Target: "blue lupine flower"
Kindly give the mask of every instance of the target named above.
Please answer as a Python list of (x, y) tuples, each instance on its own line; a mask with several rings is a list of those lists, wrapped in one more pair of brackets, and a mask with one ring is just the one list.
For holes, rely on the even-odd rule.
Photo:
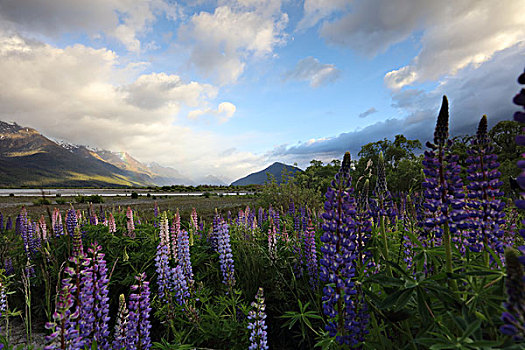
[(132, 293), (129, 298), (129, 311), (127, 329), (126, 349), (130, 350), (141, 349), (149, 349), (151, 346), (150, 330), (151, 326), (149, 319), (151, 309), (150, 306), (150, 297), (149, 282), (146, 281), (146, 274), (142, 273), (135, 277), (137, 281), (136, 285), (131, 286), (131, 290), (137, 293)]
[(217, 237), (217, 250), (219, 254), (220, 265), (223, 276), (223, 282), (229, 289), (233, 288), (235, 283), (234, 270), (234, 264), (231, 246), (230, 241), (230, 237), (228, 224), (223, 222), (219, 224), (219, 229)]

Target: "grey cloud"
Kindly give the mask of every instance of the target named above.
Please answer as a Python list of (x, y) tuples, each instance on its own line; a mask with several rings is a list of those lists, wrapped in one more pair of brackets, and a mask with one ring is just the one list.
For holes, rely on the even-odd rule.
[(373, 114), (379, 112), (374, 108), (376, 107), (372, 107), (367, 110), (363, 112), (358, 115), (359, 118), (365, 118)]
[(344, 133), (330, 138), (312, 142), (301, 143), (291, 146), (282, 145), (273, 149), (267, 156), (287, 160), (298, 161), (301, 165), (313, 158), (331, 159), (340, 158), (345, 151), (349, 151), (356, 157), (361, 146), (385, 138), (392, 139), (397, 134), (403, 134), (408, 138), (421, 140), (423, 143), (432, 138), (433, 132), (443, 93), (448, 96), (450, 104), (450, 127), (452, 136), (475, 133), (477, 123), (483, 114), (487, 114), (490, 127), (502, 120), (510, 120), (516, 108), (511, 99), (520, 90), (515, 78), (523, 71), (523, 56), (525, 52), (525, 45), (517, 45), (495, 55), (491, 60), (483, 64), (478, 68), (471, 67), (461, 72), (456, 76), (445, 79), (437, 88), (430, 92), (414, 89), (403, 90), (392, 95), (392, 105), (400, 110), (406, 117), (402, 119), (388, 119), (371, 125), (362, 129)]
[(336, 80), (340, 77), (341, 71), (332, 64), (321, 64), (318, 59), (310, 56), (299, 61), (296, 65), (293, 70), (286, 72), (283, 76), (285, 80), (292, 80), (305, 81), (309, 82), (310, 86), (315, 88), (327, 84)]

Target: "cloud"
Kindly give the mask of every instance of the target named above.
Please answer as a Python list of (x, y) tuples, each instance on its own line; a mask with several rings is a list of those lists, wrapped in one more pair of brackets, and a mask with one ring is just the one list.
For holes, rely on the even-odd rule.
[(190, 22), (179, 27), (178, 38), (190, 48), (190, 62), (203, 74), (221, 84), (234, 83), (243, 72), (247, 61), (251, 58), (259, 58), (271, 55), (275, 46), (282, 44), (285, 38), (284, 29), (288, 21), (288, 15), (280, 12), (280, 1), (244, 0), (235, 6), (227, 5), (217, 7), (213, 13), (201, 12), (192, 16)]
[[(121, 63), (117, 54), (107, 49), (95, 49), (81, 45), (75, 45), (61, 49), (16, 35), (6, 35), (0, 31), (0, 120), (15, 121), (21, 125), (32, 127), (53, 138), (115, 151), (126, 151), (145, 163), (154, 161), (193, 176), (203, 176), (218, 172), (232, 179), (254, 168), (260, 157), (247, 152), (230, 150), (238, 144), (246, 143), (251, 139), (243, 135), (221, 137), (211, 131), (199, 131), (180, 125), (179, 121), (181, 110), (190, 108), (205, 109), (214, 99), (217, 93), (217, 87), (197, 82), (185, 82), (177, 75), (162, 73), (141, 74), (140, 69), (145, 67), (139, 63), (125, 65)], [(235, 105), (223, 101), (214, 111), (221, 120), (229, 119), (235, 113)], [(220, 157), (221, 152), (228, 151), (228, 157)]]
[(358, 115), (359, 118), (364, 118), (368, 117), (368, 116), (378, 112), (374, 107), (372, 107), (367, 110), (363, 112)]
[(138, 37), (147, 30), (150, 25), (156, 20), (157, 15), (164, 14), (167, 18), (174, 20), (180, 16), (180, 9), (176, 4), (167, 2), (163, 0), (77, 0), (73, 1), (67, 0), (18, 0), (14, 1), (3, 1), (0, 5), (0, 23), (5, 27), (9, 27), (14, 31), (38, 37), (42, 35), (55, 38), (65, 33), (85, 33), (93, 38), (103, 33), (118, 40), (130, 51), (137, 52), (141, 51), (141, 43)]
[(317, 88), (318, 87), (334, 81), (339, 77), (341, 72), (332, 64), (323, 64), (313, 57), (308, 57), (300, 60), (296, 65), (293, 70), (289, 71), (284, 74), (284, 79), (289, 80), (308, 81), (311, 87)]
[(234, 114), (236, 110), (236, 106), (229, 102), (223, 102), (219, 104), (217, 109), (213, 109), (209, 108), (202, 110), (193, 110), (189, 112), (188, 117), (190, 119), (197, 119), (204, 115), (211, 115), (217, 117), (220, 123), (223, 123), (229, 120)]
[(348, 6), (350, 2), (349, 0), (305, 0), (303, 10), (304, 8), (304, 15), (298, 24), (296, 29), (299, 31), (302, 31), (314, 26), (320, 21), (331, 15), (331, 14)]
[(348, 47), (370, 57), (385, 52), (388, 48), (409, 38), (419, 35), (421, 48), (417, 56), (407, 65), (391, 71), (385, 75), (385, 83), (390, 88), (396, 90), (411, 84), (437, 80), (446, 75), (453, 75), (470, 65), (477, 66), (488, 60), (497, 52), (510, 47), (525, 37), (525, 16), (523, 12), (525, 0), (480, 1), (472, 0), (455, 1), (451, 0), (437, 1), (395, 0), (358, 0), (353, 2), (348, 11), (336, 20), (323, 23), (320, 33), (329, 43)]
[(510, 120), (516, 107), (512, 102), (512, 97), (520, 90), (515, 78), (523, 71), (523, 58), (525, 54), (525, 44), (519, 44), (496, 53), (491, 59), (476, 68), (470, 67), (461, 71), (455, 76), (445, 78), (437, 88), (428, 92), (418, 89), (406, 89), (394, 94), (392, 106), (398, 109), (404, 118), (391, 118), (368, 126), (364, 128), (340, 134), (336, 136), (301, 143), (294, 145), (282, 145), (273, 149), (267, 156), (306, 164), (312, 159), (328, 160), (341, 157), (348, 150), (356, 157), (362, 145), (385, 138), (393, 139), (396, 134), (403, 134), (410, 139), (419, 139), (424, 142), (431, 139), (441, 101), (442, 95), (447, 94), (450, 104), (450, 121), (451, 135), (473, 134), (482, 115), (487, 114), (490, 127), (502, 120)]

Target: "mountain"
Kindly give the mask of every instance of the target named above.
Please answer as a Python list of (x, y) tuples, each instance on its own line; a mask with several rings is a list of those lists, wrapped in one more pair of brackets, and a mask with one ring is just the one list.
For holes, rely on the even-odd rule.
[(210, 185), (227, 186), (227, 181), (221, 177), (220, 176), (212, 175), (207, 175), (206, 177), (199, 179), (198, 183), (204, 185)]
[(232, 186), (236, 186), (247, 185), (255, 184), (262, 185), (266, 182), (268, 178), (267, 174), (270, 174), (274, 176), (277, 183), (282, 183), (282, 175), (283, 169), (290, 173), (294, 174), (297, 172), (302, 172), (302, 170), (296, 167), (277, 162), (276, 162), (271, 165), (265, 169), (258, 172), (253, 173), (247, 176), (237, 180), (231, 183)]
[[(0, 187), (24, 186), (33, 187), (106, 187), (168, 185), (180, 183), (181, 176), (173, 177), (158, 174), (149, 167), (141, 163), (126, 153), (116, 153), (104, 150), (95, 150), (88, 147), (53, 141), (42, 135), (34, 129), (0, 121), (0, 183)], [(170, 168), (172, 172), (177, 170)]]
[(160, 186), (165, 186), (177, 184), (184, 185), (195, 185), (194, 181), (182, 175), (179, 171), (175, 169), (170, 167), (166, 167), (154, 162), (153, 162), (148, 165), (148, 169), (153, 173), (152, 177), (154, 182)]

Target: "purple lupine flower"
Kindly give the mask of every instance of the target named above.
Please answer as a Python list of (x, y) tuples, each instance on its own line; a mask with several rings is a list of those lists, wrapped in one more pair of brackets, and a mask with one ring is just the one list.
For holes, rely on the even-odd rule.
[(354, 284), (356, 253), (356, 240), (354, 216), (356, 212), (354, 199), (351, 195), (353, 191), (351, 187), (350, 166), (350, 153), (346, 152), (341, 168), (328, 188), (326, 195), (325, 211), (322, 215), (324, 221), (321, 241), (325, 244), (320, 248), (323, 255), (320, 261), (320, 279), (326, 283), (323, 292), (323, 311), (329, 320), (326, 329), (331, 337), (335, 336), (338, 343), (357, 347), (362, 336), (366, 331), (367, 324), (365, 319), (358, 318), (359, 303), (357, 297), (358, 293)]
[(4, 264), (5, 275), (8, 276), (14, 275), (15, 273), (13, 266), (12, 259), (9, 257), (5, 257), (3, 266)]
[(312, 288), (313, 289), (317, 288), (319, 275), (318, 274), (318, 266), (316, 245), (315, 238), (315, 230), (311, 220), (310, 219), (307, 229), (305, 233), (305, 247), (306, 263), (308, 271), (310, 277), (309, 281)]
[(481, 118), (476, 136), (471, 142), (471, 146), (467, 151), (469, 155), (467, 159), (468, 169), (467, 168), (468, 175), (467, 179), (471, 182), (466, 186), (469, 189), (467, 207), (470, 216), (469, 221), (470, 226), (468, 230), (469, 234), (467, 239), (470, 249), (477, 252), (489, 248), (502, 255), (504, 250), (504, 243), (502, 239), (504, 234), (503, 228), (505, 221), (503, 211), (505, 204), (499, 197), (503, 196), (503, 192), (498, 188), (504, 183), (498, 179), (501, 173), (498, 170), (499, 164), (497, 161), (497, 157), (493, 152), (493, 148), (490, 144), (487, 132), (487, 118), (485, 115)]
[(74, 234), (75, 229), (78, 225), (77, 216), (74, 209), (72, 208), (67, 212), (66, 221), (66, 225), (67, 231), (70, 236), (73, 236)]
[[(516, 111), (514, 114), (514, 120), (523, 124), (525, 123), (525, 89), (522, 88), (518, 94), (514, 96), (513, 101), (517, 105), (522, 107), (523, 110)], [(525, 160), (521, 159), (517, 164), (522, 171), (518, 177), (517, 176), (517, 181), (521, 188), (525, 190)], [(516, 138), (516, 144), (518, 145), (525, 146), (525, 135), (518, 135)], [(525, 199), (519, 199), (515, 201), (516, 206), (521, 209), (525, 209)], [(525, 70), (518, 78), (518, 84), (525, 84)], [(525, 195), (525, 193), (521, 193), (522, 197)], [(522, 154), (522, 158), (525, 158), (525, 155)]]
[(108, 340), (109, 332), (108, 326), (109, 318), (109, 294), (106, 262), (104, 258), (105, 254), (101, 253), (101, 246), (95, 243), (88, 249), (89, 257), (84, 259), (84, 268), (82, 272), (82, 284), (80, 296), (80, 315), (79, 324), (80, 334), (84, 341), (84, 345), (90, 347), (93, 339), (97, 342), (98, 348), (106, 350), (110, 348)]
[(504, 305), (506, 310), (501, 317), (504, 323), (504, 325), (500, 327), (500, 331), (504, 334), (512, 336), (516, 340), (521, 340), (525, 339), (525, 280), (523, 266), (519, 259), (516, 251), (508, 247), (505, 252), (507, 271), (507, 277), (505, 283), (508, 298)]
[(11, 230), (13, 225), (12, 220), (13, 219), (9, 216), (6, 223), (6, 231)]
[(248, 325), (248, 329), (251, 330), (250, 339), (250, 343), (249, 350), (265, 350), (269, 349), (267, 342), (267, 327), (265, 323), (266, 316), (265, 311), (265, 305), (264, 301), (263, 288), (259, 288), (254, 301), (251, 305), (254, 309), (249, 312), (248, 317), (250, 321)]
[(161, 242), (158, 246), (155, 261), (157, 275), (158, 295), (161, 301), (165, 302), (169, 301), (166, 294), (173, 290), (172, 274), (172, 270), (169, 266), (169, 254), (167, 245)]
[(295, 205), (293, 199), (291, 199), (289, 205), (289, 209), (288, 213), (292, 216), (296, 215), (295, 214)]
[(1, 233), (4, 229), (4, 218), (2, 213), (0, 211), (0, 231)]
[(187, 231), (183, 230), (179, 233), (177, 244), (178, 250), (177, 254), (179, 263), (180, 264), (189, 286), (192, 286), (194, 282), (193, 277), (193, 273), (191, 261), (190, 257), (189, 242), (189, 236)]
[(52, 321), (46, 323), (46, 329), (52, 330), (52, 333), (44, 338), (47, 344), (44, 348), (45, 350), (60, 349), (77, 349), (81, 348), (79, 333), (76, 326), (76, 322), (79, 315), (79, 309), (73, 312), (71, 310), (75, 303), (73, 294), (76, 290), (76, 286), (71, 283), (72, 277), (76, 274), (74, 269), (67, 267), (64, 271), (68, 277), (61, 280), (61, 287), (57, 297), (55, 311), (52, 315)]
[(177, 265), (176, 267), (172, 269), (173, 286), (173, 290), (175, 290), (175, 301), (180, 305), (186, 305), (189, 298), (190, 297), (189, 288), (181, 266)]
[(54, 208), (53, 214), (52, 217), (52, 228), (54, 233), (56, 237), (63, 235), (64, 231), (63, 230), (63, 226), (61, 214), (58, 208)]
[(452, 141), (448, 140), (448, 99), (443, 95), (443, 102), (439, 114), (434, 137), (434, 143), (427, 142), (426, 146), (430, 149), (425, 152), (425, 158), (423, 162), (425, 178), (423, 185), (425, 199), (424, 206), (426, 210), (426, 218), (424, 222), (425, 234), (430, 234), (437, 238), (441, 238), (444, 230), (444, 225), (448, 226), (451, 235), (455, 234), (459, 229), (466, 229), (468, 225), (467, 221), (468, 215), (463, 208), (465, 203), (464, 199), (463, 186), (460, 174), (460, 168), (458, 164), (458, 156), (451, 153), (450, 148)]
[(230, 237), (228, 224), (223, 222), (218, 225), (220, 225), (217, 237), (217, 250), (219, 254), (220, 266), (222, 272), (223, 278), (223, 283), (231, 290), (235, 284), (234, 269), (234, 264), (231, 246), (230, 241)]
[(126, 331), (127, 335), (126, 344), (126, 349), (133, 350), (137, 349), (138, 350), (149, 349), (151, 346), (150, 331), (151, 325), (149, 318), (151, 309), (150, 304), (150, 296), (149, 283), (146, 279), (146, 274), (142, 273), (134, 278), (138, 281), (136, 285), (131, 286), (131, 291), (136, 292), (131, 294), (129, 298), (129, 311), (127, 327)]

